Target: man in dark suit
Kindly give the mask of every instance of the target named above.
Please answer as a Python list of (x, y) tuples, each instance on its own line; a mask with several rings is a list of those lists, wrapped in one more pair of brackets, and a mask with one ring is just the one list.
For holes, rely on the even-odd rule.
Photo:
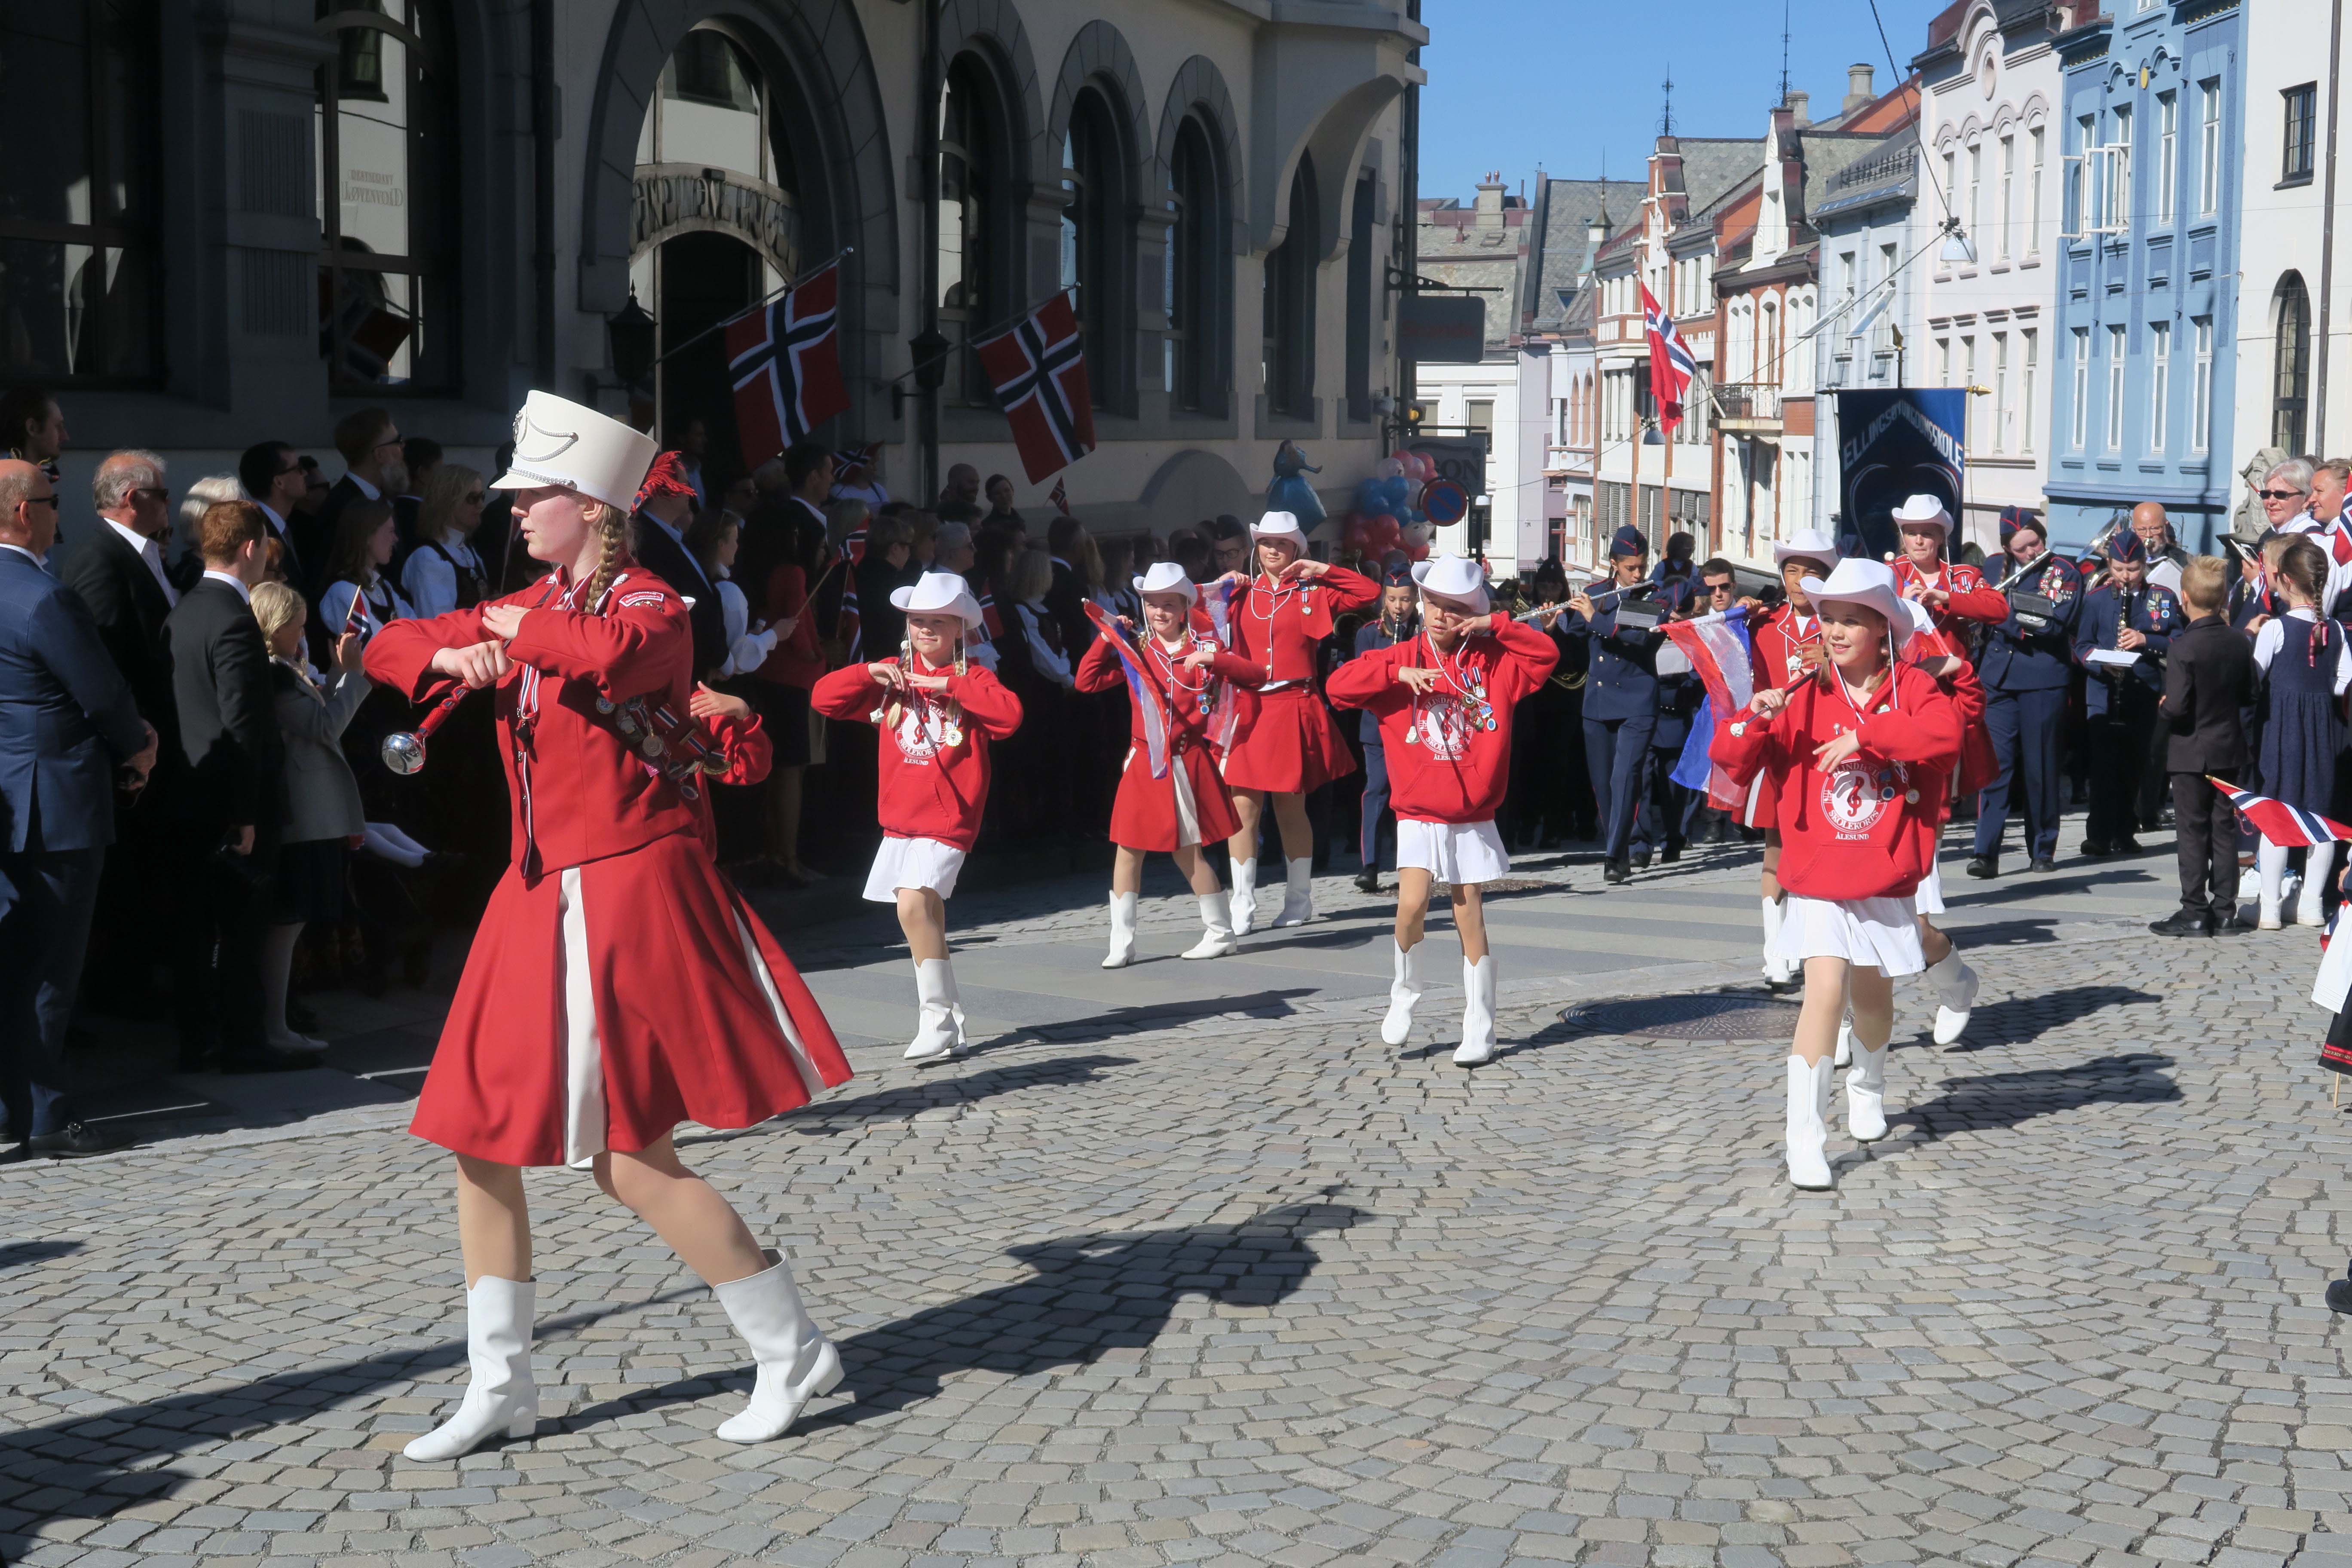
[(2233, 934), (2243, 930), (2237, 913), (2238, 867), (2236, 816), (2227, 796), (2207, 781), (2208, 774), (2234, 784), (2252, 755), (2241, 715), (2255, 699), (2256, 678), (2251, 640), (2222, 618), (2227, 597), (2226, 567), (2216, 557), (2199, 556), (2183, 568), (2181, 594), (2190, 622), (2170, 638), (2160, 711), (2168, 730), (2167, 761), (2175, 803), (2181, 909), (2148, 928), (2158, 935), (2189, 936)]
[(684, 543), (684, 529), (693, 515), (694, 495), (675, 452), (661, 453), (652, 465), (639, 494), (639, 507), (634, 521), (633, 549), (638, 562), (688, 601), (695, 678), (698, 679), (713, 679), (728, 656), (724, 613), (715, 584)]
[(60, 1053), (79, 980), (107, 847), (113, 841), (113, 797), (117, 771), (142, 784), (158, 748), (80, 599), (42, 564), (56, 538), (57, 490), (37, 465), (0, 459), (0, 813), (6, 833), (0, 844), (0, 1117), (15, 1159), (32, 1153), (67, 1156), (100, 1152), (115, 1142), (73, 1120), (61, 1090)]
[(300, 584), (314, 604), (325, 584), (321, 579), (331, 553), (336, 524), (343, 509), (356, 500), (384, 499), (407, 486), (403, 458), (404, 439), (390, 412), (381, 407), (368, 407), (347, 416), (335, 426), (334, 442), (347, 469), (330, 489), (313, 518), (295, 523), (296, 545), (308, 574)]
[(300, 516), (310, 472), (290, 445), (280, 441), (264, 441), (247, 448), (238, 460), (238, 479), (247, 496), (260, 506), (268, 527), (283, 552), (281, 565), (285, 581), (299, 587), (310, 580), (313, 563), (303, 557), (293, 536), (296, 521)]
[(1084, 612), (1087, 592), (1075, 562), (1083, 549), (1084, 527), (1075, 517), (1058, 515), (1048, 528), (1047, 538), (1053, 577), (1044, 603), (1061, 628), (1063, 644), (1073, 662), (1091, 645), (1096, 636), (1093, 624)]
[(268, 910), (264, 885), (274, 860), (283, 814), (283, 752), (265, 641), (249, 606), (250, 589), (268, 575), (267, 524), (253, 502), (218, 502), (204, 513), (199, 542), (205, 572), (165, 620), (164, 639), (173, 676), (182, 759), (188, 771), (178, 812), (184, 875), (196, 889), (195, 921), (214, 957), (199, 1014), (184, 1019), (182, 1068), (200, 1067), (194, 1054), (215, 1041), (225, 1071), (257, 1071), (310, 1065), (307, 1059), (269, 1047), (264, 1038), (258, 944)]

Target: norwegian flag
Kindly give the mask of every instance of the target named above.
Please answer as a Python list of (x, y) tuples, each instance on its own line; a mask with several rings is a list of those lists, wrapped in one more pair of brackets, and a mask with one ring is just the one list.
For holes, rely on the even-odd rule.
[(1002, 637), (1003, 628), (992, 589), (983, 586), (977, 596), (982, 614), (983, 627), (988, 640), (992, 643)]
[(2296, 807), (2276, 799), (2259, 795), (2208, 774), (2208, 781), (2226, 798), (2234, 810), (2270, 844), (2284, 847), (2308, 847), (2338, 841), (2352, 841), (2352, 829), (2326, 816)]
[(868, 535), (868, 524), (862, 522), (844, 539), (843, 548), (845, 560), (852, 568), (861, 564), (866, 552)]
[(1089, 390), (1079, 329), (1066, 290), (1038, 308), (1009, 331), (975, 344), (975, 353), (1011, 425), (1028, 479), (1036, 484), (1093, 449), (1096, 444)]
[(1706, 691), (1706, 700), (1691, 729), (1688, 743), (1670, 776), (1687, 787), (1706, 790), (1711, 805), (1723, 810), (1737, 807), (1743, 794), (1708, 753), (1716, 732), (1716, 718), (1731, 716), (1745, 709), (1753, 696), (1752, 665), (1744, 605), (1722, 614), (1712, 614), (1690, 620), (1670, 622), (1662, 628), (1698, 674)]
[(1089, 599), (1081, 601), (1083, 610), (1103, 638), (1108, 641), (1119, 661), (1137, 713), (1141, 719), (1151, 776), (1156, 779), (1167, 777), (1169, 766), (1169, 726), (1164, 696), (1144, 666), (1140, 655), (1120, 626), (1099, 605)]
[(845, 662), (857, 661), (862, 647), (862, 611), (854, 575), (845, 580), (836, 616), (836, 637), (844, 646)]
[(1649, 292), (1645, 285), (1639, 285), (1650, 361), (1652, 391), (1660, 406), (1661, 430), (1670, 433), (1681, 423), (1684, 401), (1696, 373), (1696, 360), (1677, 332), (1672, 319)]
[(729, 322), (724, 332), (730, 382), (734, 388), (741, 453), (746, 463), (754, 467), (806, 437), (814, 427), (848, 408), (851, 404), (841, 372), (838, 347), (838, 264), (830, 265), (806, 279), (780, 298)]
[(836, 486), (855, 488), (862, 486), (881, 447), (881, 442), (871, 442), (862, 447), (838, 449), (833, 455), (835, 466), (835, 481)]
[(1049, 495), (1049, 499), (1053, 505), (1065, 516), (1071, 515), (1065, 479), (1057, 479)]

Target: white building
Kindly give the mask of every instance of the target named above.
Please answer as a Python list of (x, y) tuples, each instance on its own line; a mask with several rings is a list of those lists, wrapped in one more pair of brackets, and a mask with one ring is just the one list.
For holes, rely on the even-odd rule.
[(1812, 449), (1815, 483), (1809, 526), (1835, 536), (1842, 511), (1842, 469), (1836, 394), (1843, 390), (1894, 389), (1917, 353), (1921, 267), (1906, 263), (1935, 227), (1921, 219), (1919, 150), (1916, 137), (1904, 137), (1838, 173), (1811, 215), (1821, 239), (1822, 321), (1810, 344), (1819, 390)]

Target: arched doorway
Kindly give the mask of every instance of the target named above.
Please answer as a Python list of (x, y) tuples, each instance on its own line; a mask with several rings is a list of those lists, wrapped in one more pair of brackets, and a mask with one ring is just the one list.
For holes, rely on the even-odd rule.
[(794, 276), (803, 259), (798, 182), (790, 144), (778, 121), (774, 91), (751, 50), (721, 25), (707, 23), (690, 29), (664, 68), (639, 135), (632, 219), (631, 286), (657, 322), (657, 348), (666, 356), (656, 368), (650, 409), (638, 405), (666, 446), (678, 444), (690, 425), (699, 421), (708, 435), (703, 474), (710, 499), (747, 466), (772, 455), (741, 453), (722, 336), (709, 329), (747, 309)]

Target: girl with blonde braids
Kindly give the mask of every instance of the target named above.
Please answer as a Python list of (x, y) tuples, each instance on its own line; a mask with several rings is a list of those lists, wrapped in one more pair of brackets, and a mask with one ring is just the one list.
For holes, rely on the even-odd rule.
[(455, 1153), (472, 1383), (451, 1418), (405, 1448), (410, 1459), (450, 1460), (483, 1444), (530, 1436), (537, 1410), (530, 1350), (535, 1299), (522, 1166), (590, 1168), (600, 1189), (637, 1213), (708, 1282), (753, 1352), (758, 1375), (749, 1407), (716, 1427), (722, 1440), (772, 1439), (842, 1377), (839, 1357), (803, 1306), (788, 1264), (762, 1247), (723, 1196), (680, 1163), (671, 1139), (677, 1122), (748, 1129), (850, 1079), (850, 1069), (823, 1014), (766, 928), (716, 871), (697, 816), (707, 765), (719, 764), (689, 725), (691, 634), (685, 604), (667, 584), (628, 561), (627, 510), (654, 453), (651, 439), (593, 410), (534, 391), (517, 424), (514, 466), (493, 488), (511, 490), (521, 539), (551, 573), (524, 590), (474, 609), (392, 623), (366, 646), (365, 670), (377, 682), (423, 701), (457, 686), (491, 688), (512, 804), (513, 860), (486, 909), (419, 1100), (412, 1131)]

